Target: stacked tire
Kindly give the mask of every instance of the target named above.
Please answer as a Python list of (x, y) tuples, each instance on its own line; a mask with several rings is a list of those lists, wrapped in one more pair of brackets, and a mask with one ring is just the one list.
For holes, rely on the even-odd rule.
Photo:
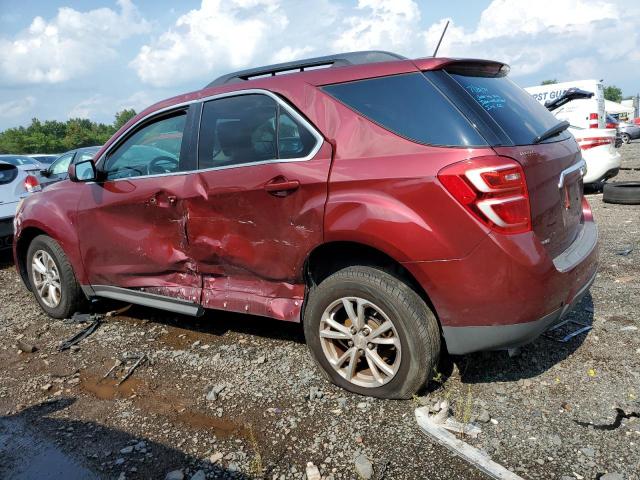
[(603, 201), (607, 203), (633, 205), (640, 205), (640, 181), (631, 181), (629, 182), (623, 182), (605, 183), (603, 190)]

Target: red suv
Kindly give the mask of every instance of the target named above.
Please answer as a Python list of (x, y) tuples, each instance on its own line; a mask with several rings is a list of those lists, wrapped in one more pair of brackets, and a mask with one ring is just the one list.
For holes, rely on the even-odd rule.
[(89, 298), (104, 297), (196, 316), (208, 309), (234, 311), (303, 323), (309, 349), (330, 380), (353, 392), (387, 398), (407, 398), (427, 382), (443, 348), (453, 354), (523, 345), (558, 323), (588, 289), (597, 271), (597, 230), (582, 190), (583, 163), (577, 143), (552, 114), (507, 78), (508, 66), (494, 61), (430, 58), (411, 60), (385, 52), (358, 52), (257, 68), (223, 76), (201, 90), (157, 103), (129, 121), (92, 160), (70, 165), (69, 178), (25, 199), (17, 212), (14, 256), (20, 275), (43, 309), (54, 318), (68, 317)]

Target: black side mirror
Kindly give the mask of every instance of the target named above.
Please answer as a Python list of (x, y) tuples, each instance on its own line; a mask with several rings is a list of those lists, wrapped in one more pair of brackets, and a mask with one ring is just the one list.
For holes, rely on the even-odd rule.
[(68, 168), (68, 173), (69, 179), (73, 182), (86, 182), (95, 181), (97, 178), (97, 173), (95, 165), (92, 160), (86, 160), (74, 164), (70, 164)]
[(51, 174), (49, 169), (43, 169), (41, 170), (40, 171), (40, 175), (42, 175), (44, 177), (50, 177), (50, 173)]

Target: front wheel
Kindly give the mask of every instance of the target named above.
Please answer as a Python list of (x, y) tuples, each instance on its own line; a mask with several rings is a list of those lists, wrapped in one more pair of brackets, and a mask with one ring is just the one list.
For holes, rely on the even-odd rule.
[(436, 318), (422, 298), (406, 284), (392, 275), (372, 267), (354, 266), (336, 272), (310, 291), (304, 317), (304, 329), (307, 343), (315, 360), (333, 383), (355, 393), (382, 398), (409, 398), (427, 383), (438, 361), (440, 352), (440, 334)]
[(50, 316), (54, 318), (67, 318), (80, 309), (86, 298), (77, 282), (72, 268), (60, 245), (53, 239), (45, 235), (40, 235), (31, 242), (27, 252), (26, 264), (31, 290), (42, 309)]
[(631, 141), (630, 135), (626, 133), (622, 133), (621, 136), (622, 140), (625, 144), (629, 144)]

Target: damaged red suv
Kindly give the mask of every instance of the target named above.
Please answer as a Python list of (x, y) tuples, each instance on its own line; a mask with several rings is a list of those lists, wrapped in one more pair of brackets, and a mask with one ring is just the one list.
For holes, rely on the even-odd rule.
[(333, 382), (353, 392), (387, 398), (408, 398), (428, 381), (443, 349), (452, 354), (516, 347), (531, 341), (564, 318), (593, 282), (597, 264), (597, 230), (582, 191), (585, 167), (578, 144), (555, 117), (507, 78), (508, 66), (492, 61), (433, 58), (411, 60), (385, 52), (356, 52), (246, 70), (223, 76), (201, 90), (158, 103), (135, 117), (109, 140), (93, 160), (71, 165), (68, 179), (29, 196), (17, 211), (14, 256), (20, 275), (45, 312), (56, 318), (68, 317), (90, 298), (104, 297), (195, 316), (211, 308), (303, 323), (307, 342), (315, 360)]

